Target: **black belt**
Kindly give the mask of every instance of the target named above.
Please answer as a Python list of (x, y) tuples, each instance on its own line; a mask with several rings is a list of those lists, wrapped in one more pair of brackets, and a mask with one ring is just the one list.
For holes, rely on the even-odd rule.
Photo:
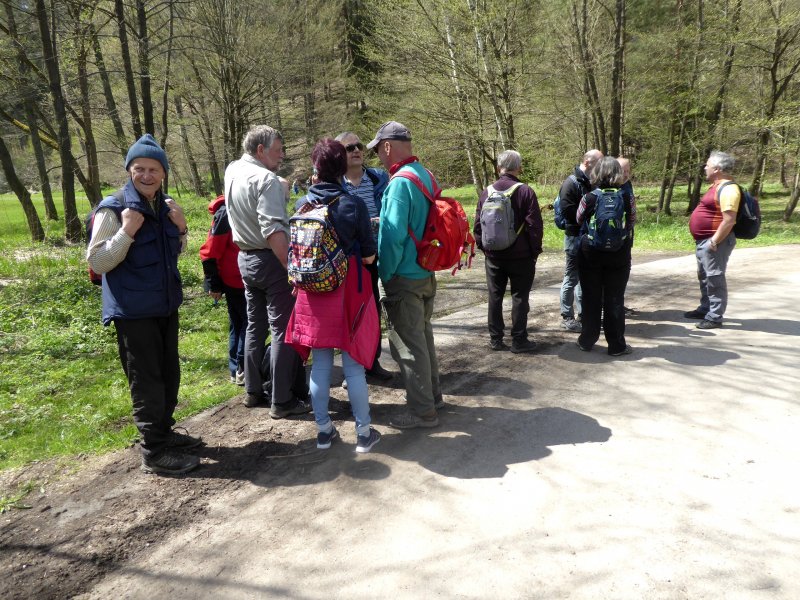
[(258, 249), (242, 250), (239, 251), (245, 254), (252, 254), (260, 252), (271, 252), (273, 251), (269, 248), (262, 248)]

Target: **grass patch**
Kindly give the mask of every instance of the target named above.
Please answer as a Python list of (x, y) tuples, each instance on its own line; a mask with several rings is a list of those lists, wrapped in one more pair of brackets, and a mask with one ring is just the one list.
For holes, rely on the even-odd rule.
[[(63, 222), (43, 222), (47, 232), (47, 242), (32, 244), (18, 200), (10, 194), (0, 196), (0, 469), (49, 458), (99, 452), (125, 447), (138, 435), (132, 423), (128, 386), (118, 361), (114, 329), (101, 326), (101, 290), (88, 281), (84, 245), (63, 244)], [(180, 419), (225, 401), (241, 391), (229, 383), (227, 367), (227, 313), (223, 305), (215, 306), (202, 289), (203, 274), (198, 252), (210, 223), (208, 199), (175, 193), (186, 214), (191, 232), (188, 250), (180, 258), (179, 267), (184, 283), (185, 301), (180, 312), (180, 350), (182, 378), (176, 417)], [(675, 199), (672, 216), (656, 215), (653, 209), (658, 197), (658, 188), (641, 187), (637, 189), (640, 219), (636, 235), (636, 250), (663, 250), (692, 252), (694, 245), (688, 231), (687, 200)], [(800, 242), (800, 223), (783, 223), (781, 216), (789, 195), (779, 185), (769, 185), (762, 199), (763, 225), (758, 239), (740, 243), (743, 247)], [(553, 225), (550, 205), (557, 192), (556, 186), (535, 188), (542, 208), (544, 223), (544, 248), (553, 251), (562, 249), (563, 233)], [(478, 198), (472, 186), (447, 191), (461, 201), (472, 221)], [(29, 490), (20, 489), (16, 494), (0, 499), (0, 510), (17, 505)], [(89, 210), (88, 201), (78, 200), (81, 217)], [(40, 197), (33, 197), (41, 216), (44, 212)]]

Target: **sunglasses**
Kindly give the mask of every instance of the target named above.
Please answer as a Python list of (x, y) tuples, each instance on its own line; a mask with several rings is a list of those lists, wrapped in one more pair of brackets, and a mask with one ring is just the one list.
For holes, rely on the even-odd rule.
[(365, 147), (360, 141), (359, 143), (346, 145), (345, 148), (348, 153), (350, 153), (358, 149), (359, 151), (363, 151)]

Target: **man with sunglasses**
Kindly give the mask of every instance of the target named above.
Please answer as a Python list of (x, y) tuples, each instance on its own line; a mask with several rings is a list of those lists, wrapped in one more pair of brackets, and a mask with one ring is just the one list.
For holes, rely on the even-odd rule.
[[(383, 193), (389, 181), (388, 173), (383, 170), (371, 168), (364, 165), (364, 153), (365, 147), (355, 133), (349, 132), (342, 132), (335, 139), (344, 145), (347, 153), (347, 171), (344, 177), (344, 187), (350, 193), (361, 198), (367, 207), (373, 227), (373, 233), (376, 243), (378, 238), (379, 218)], [(366, 371), (366, 375), (375, 379), (386, 381), (392, 378), (393, 374), (381, 366), (379, 362), (381, 351), (380, 339), (372, 367)], [(378, 274), (377, 261), (365, 266), (370, 273), (372, 278), (373, 296), (375, 300), (379, 315), (381, 315), (378, 284), (379, 278)]]

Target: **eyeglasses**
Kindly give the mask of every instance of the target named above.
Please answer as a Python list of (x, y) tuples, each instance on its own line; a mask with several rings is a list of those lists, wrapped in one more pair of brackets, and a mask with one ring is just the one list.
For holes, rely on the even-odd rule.
[(359, 143), (346, 145), (345, 148), (348, 153), (350, 153), (358, 149), (359, 151), (363, 151), (365, 147), (360, 141)]

